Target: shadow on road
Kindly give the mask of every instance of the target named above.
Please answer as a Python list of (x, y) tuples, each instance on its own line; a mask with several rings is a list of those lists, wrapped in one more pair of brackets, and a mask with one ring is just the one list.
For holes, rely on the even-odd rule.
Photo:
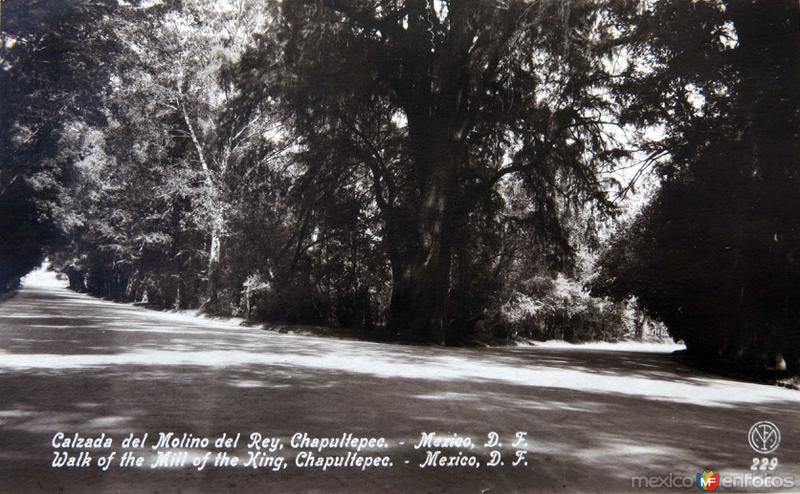
[[(752, 422), (769, 419), (780, 426), (785, 440), (780, 449), (781, 471), (798, 475), (799, 393), (784, 389), (717, 378), (674, 362), (668, 354), (549, 348), (459, 349), (409, 347), (270, 333), (216, 321), (162, 313), (97, 300), (60, 289), (28, 289), (0, 306), (0, 487), (7, 491), (100, 490), (134, 492), (263, 491), (306, 491), (475, 492), (632, 490), (630, 477), (667, 474), (692, 475), (710, 466), (723, 472), (748, 471), (752, 456), (745, 437)], [(56, 432), (97, 434), (104, 432), (118, 439), (131, 432), (187, 432), (197, 435), (259, 432), (287, 440), (295, 431), (332, 437), (343, 432), (388, 438), (399, 467), (371, 472), (293, 470), (291, 475), (254, 470), (139, 470), (107, 472), (50, 470), (52, 435)], [(469, 470), (418, 469), (425, 454), (412, 448), (422, 431), (468, 435), (481, 443), (492, 430), (509, 439), (517, 431), (528, 432), (528, 467)], [(514, 454), (507, 443), (501, 450), (510, 463)]]

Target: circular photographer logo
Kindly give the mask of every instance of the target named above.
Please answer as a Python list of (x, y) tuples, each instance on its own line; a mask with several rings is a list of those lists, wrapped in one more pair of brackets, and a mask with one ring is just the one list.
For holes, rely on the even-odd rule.
[(778, 449), (781, 438), (780, 431), (776, 425), (768, 421), (759, 421), (751, 426), (748, 435), (748, 441), (751, 448), (758, 453), (765, 454), (771, 453)]

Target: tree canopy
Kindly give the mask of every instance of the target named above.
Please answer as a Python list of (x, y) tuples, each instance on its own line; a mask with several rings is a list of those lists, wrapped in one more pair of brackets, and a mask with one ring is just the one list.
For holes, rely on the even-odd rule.
[(95, 99), (102, 89), (106, 71), (115, 50), (115, 37), (104, 28), (103, 17), (114, 10), (115, 2), (68, 2), (37, 0), (3, 2), (0, 29), (0, 144), (0, 290), (15, 287), (19, 279), (41, 261), (43, 248), (59, 240), (59, 229), (53, 217), (58, 206), (56, 197), (61, 186), (67, 182), (72, 156), (61, 147), (60, 139), (75, 119), (102, 123), (104, 116)]

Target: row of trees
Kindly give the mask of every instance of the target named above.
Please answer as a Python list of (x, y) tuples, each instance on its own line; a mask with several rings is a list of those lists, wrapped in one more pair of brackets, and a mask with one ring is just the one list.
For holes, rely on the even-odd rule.
[[(1, 95), (16, 111), (3, 113), (3, 188), (4, 227), (3, 282), (9, 286), (47, 250), (75, 287), (103, 296), (273, 320), (354, 327), (404, 339), (459, 343), (479, 333), (573, 338), (620, 337), (646, 323), (638, 309), (667, 323), (672, 334), (700, 353), (796, 358), (796, 230), (797, 110), (796, 5), (772, 1), (766, 9), (739, 2), (540, 1), (320, 0), (131, 3), (73, 2), (48, 15), (49, 2), (12, 2), (2, 21), (4, 76), (15, 89)], [(615, 197), (631, 188), (614, 180), (625, 167), (639, 167), (634, 179), (653, 169), (664, 185), (631, 226), (620, 231), (596, 268), (594, 258), (602, 228), (618, 213)], [(580, 283), (593, 280), (596, 296), (615, 296), (620, 302), (591, 297)], [(53, 48), (59, 66), (40, 61)], [(27, 135), (49, 140), (31, 148)], [(33, 104), (43, 107), (40, 115), (25, 109)], [(30, 249), (15, 251), (23, 236)]]
[(59, 229), (54, 219), (60, 187), (65, 183), (69, 167), (69, 158), (61, 152), (60, 137), (73, 119), (101, 126), (105, 117), (96, 103), (96, 95), (101, 94), (107, 80), (110, 48), (113, 40), (107, 33), (89, 28), (114, 9), (111, 2), (71, 3), (56, 1), (4, 2), (0, 8), (0, 236), (0, 291), (14, 288), (21, 277), (41, 262), (44, 248), (54, 243), (59, 236)]

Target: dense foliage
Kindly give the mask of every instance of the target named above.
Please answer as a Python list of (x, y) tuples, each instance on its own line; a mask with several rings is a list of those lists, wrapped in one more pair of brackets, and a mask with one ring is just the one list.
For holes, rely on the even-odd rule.
[(792, 1), (765, 2), (757, 7), (744, 2), (731, 1), (721, 5), (670, 2), (645, 15), (642, 27), (669, 20), (656, 37), (639, 34), (638, 55), (650, 58), (651, 72), (634, 79), (628, 89), (638, 102), (632, 122), (657, 122), (665, 127), (663, 141), (650, 143), (652, 151), (670, 153), (657, 167), (664, 183), (647, 208), (617, 240), (602, 262), (606, 272), (600, 284), (605, 290), (621, 296), (636, 295), (648, 313), (665, 322), (675, 337), (683, 339), (692, 352), (734, 362), (779, 369), (800, 366), (800, 266), (797, 259), (800, 242), (800, 113), (800, 62), (800, 5)]
[(273, 98), (298, 140), (296, 158), (302, 172), (301, 193), (313, 195), (315, 210), (338, 210), (343, 201), (371, 223), (366, 226), (379, 243), (376, 247), (391, 271), (391, 290), (386, 327), (389, 333), (422, 340), (457, 341), (465, 337), (486, 306), (481, 296), (491, 295), (491, 286), (482, 294), (466, 280), (491, 283), (492, 271), (505, 269), (497, 254), (504, 250), (511, 259), (520, 258), (525, 249), (537, 249), (543, 258), (536, 267), (567, 266), (576, 235), (591, 234), (591, 224), (580, 225), (574, 220), (588, 207), (598, 216), (611, 210), (600, 174), (624, 154), (609, 137), (605, 122), (614, 120), (614, 106), (603, 94), (612, 75), (604, 61), (614, 47), (611, 18), (603, 3), (509, 2), (501, 6), (478, 2), (383, 1), (379, 2), (325, 2), (285, 1), (274, 39), (264, 41), (248, 53), (240, 66), (242, 91), (257, 99)]
[(62, 185), (67, 182), (73, 157), (62, 149), (60, 140), (75, 120), (99, 123), (105, 119), (94, 97), (102, 91), (108, 64), (114, 52), (114, 36), (102, 28), (101, 17), (113, 11), (115, 2), (63, 2), (55, 0), (3, 2), (0, 47), (0, 292), (17, 286), (19, 278), (41, 262), (44, 248), (57, 242), (60, 237), (55, 215), (58, 208), (57, 196)]

